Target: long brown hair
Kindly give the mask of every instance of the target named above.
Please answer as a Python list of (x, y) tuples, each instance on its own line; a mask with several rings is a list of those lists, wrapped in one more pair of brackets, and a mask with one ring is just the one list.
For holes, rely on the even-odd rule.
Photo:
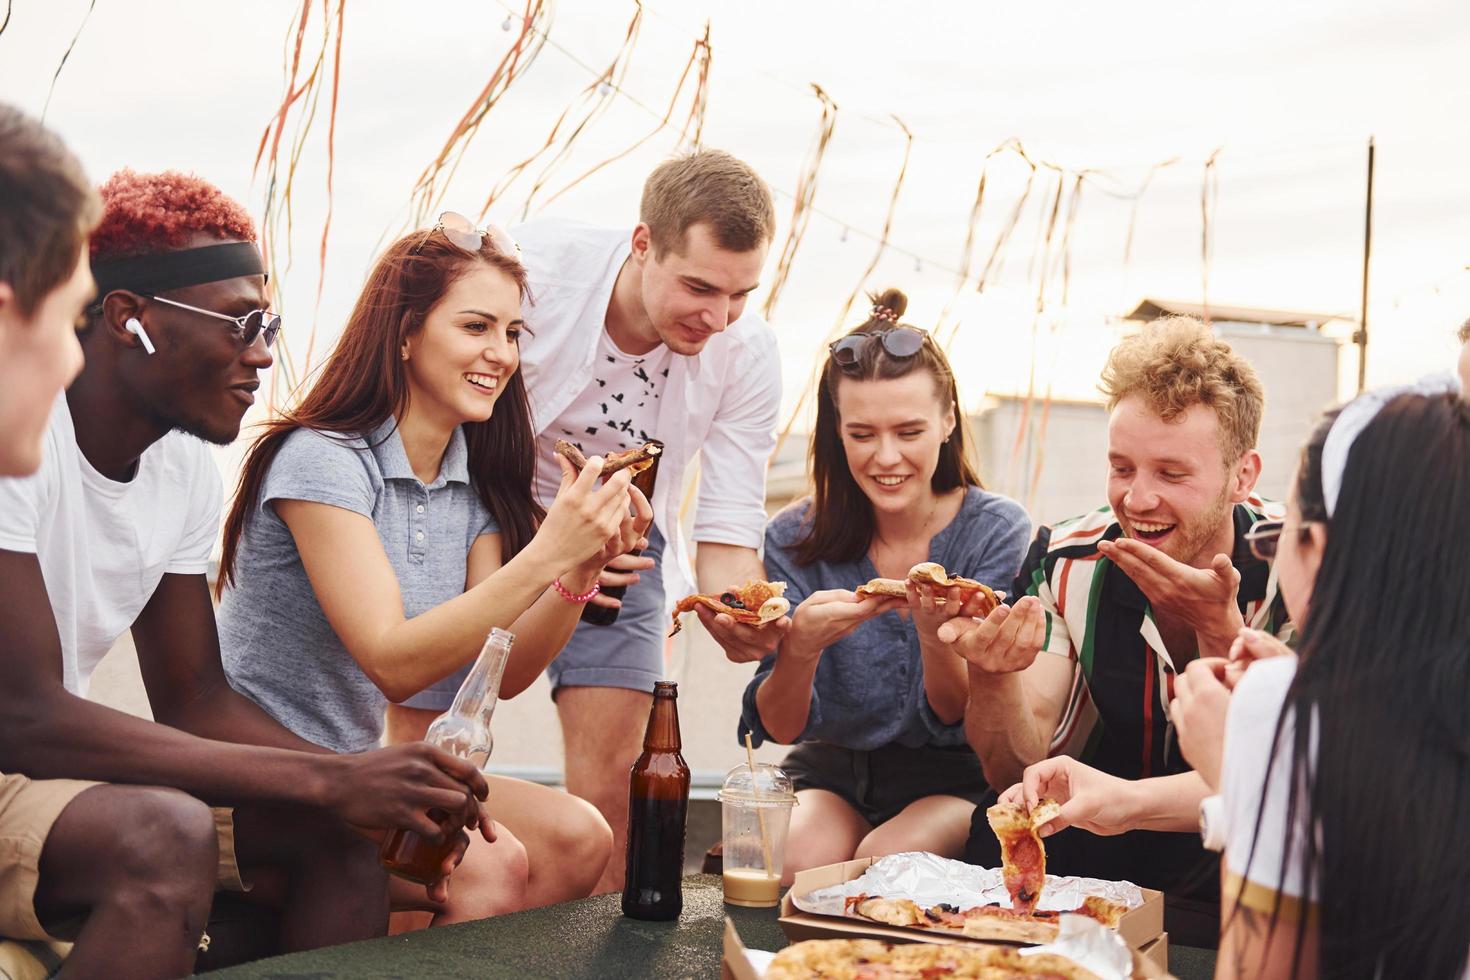
[[(234, 565), (240, 539), (257, 503), (265, 476), (286, 438), (300, 427), (351, 438), (367, 436), (390, 417), (401, 417), (409, 402), (409, 389), (399, 348), (423, 326), (427, 314), (477, 259), (511, 277), (525, 298), (527, 276), (519, 261), (497, 250), (487, 238), (474, 254), (453, 244), (441, 233), (419, 231), (395, 241), (376, 262), (333, 351), (300, 406), (267, 423), (245, 457), (234, 501), (224, 527), (224, 540), (217, 594), (234, 581)], [(534, 436), (529, 400), (519, 368), (507, 379), (491, 419), (463, 424), (471, 484), (500, 527), (503, 555), (509, 559), (529, 542), (545, 512), (533, 498)]]
[[(809, 533), (797, 543), (796, 561), (803, 566), (819, 561), (837, 562), (858, 560), (869, 548), (874, 530), (872, 505), (851, 474), (843, 447), (835, 396), (838, 385), (843, 378), (856, 381), (889, 380), (923, 369), (933, 378), (940, 400), (953, 411), (956, 424), (951, 436), (941, 445), (938, 463), (930, 484), (935, 493), (945, 493), (958, 488), (983, 485), (966, 452), (964, 418), (951, 365), (932, 337), (927, 334), (919, 351), (911, 357), (895, 358), (876, 339), (861, 346), (856, 364), (841, 366), (829, 355), (818, 386), (816, 419), (810, 452), (814, 491)], [(879, 295), (870, 295), (874, 311), (868, 320), (848, 333), (877, 335), (907, 325), (896, 322), (908, 305), (904, 292), (890, 288)]]

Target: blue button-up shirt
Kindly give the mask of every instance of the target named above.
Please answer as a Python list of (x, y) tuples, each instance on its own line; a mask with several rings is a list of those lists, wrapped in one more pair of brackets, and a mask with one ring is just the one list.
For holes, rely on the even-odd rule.
[[(797, 741), (819, 740), (855, 750), (870, 750), (894, 743), (908, 747), (961, 745), (965, 742), (962, 723), (944, 724), (930, 708), (923, 686), (923, 667), (917, 632), (911, 620), (891, 610), (867, 622), (823, 651), (816, 670), (807, 724)], [(1024, 508), (1008, 498), (971, 487), (954, 521), (932, 537), (928, 560), (940, 563), (950, 574), (975, 579), (995, 589), (1008, 589), (1024, 557), (1032, 526)], [(807, 533), (811, 501), (808, 497), (789, 506), (768, 523), (765, 538), (765, 562), (769, 580), (787, 582), (786, 596), (794, 609), (814, 592), (830, 589), (853, 589), (879, 575), (867, 554), (857, 561), (800, 566), (793, 558), (797, 542)], [(779, 651), (763, 660), (744, 693), (740, 736), (750, 730), (756, 745), (771, 737), (762, 724), (756, 704), (756, 692), (773, 671)]]

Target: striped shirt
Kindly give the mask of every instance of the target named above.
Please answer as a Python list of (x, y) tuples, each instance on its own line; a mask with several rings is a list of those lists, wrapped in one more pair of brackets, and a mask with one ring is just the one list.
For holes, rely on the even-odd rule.
[[(1046, 619), (1045, 652), (1068, 658), (1079, 665), (1051, 747), (1051, 755), (1067, 754), (1118, 777), (1135, 779), (1189, 771), (1178, 749), (1168, 717), (1175, 673), (1193, 656), (1193, 651), (1168, 651), (1143, 591), (1118, 567), (1098, 552), (1098, 542), (1122, 537), (1122, 529), (1108, 506), (1038, 531), (1008, 601), (1027, 594), (1040, 598)], [(1244, 535), (1256, 520), (1283, 516), (1284, 506), (1254, 496), (1233, 508), (1235, 542), (1231, 560), (1242, 577), (1236, 598), (1245, 624), (1289, 640), (1291, 629), (1270, 563), (1254, 558)]]

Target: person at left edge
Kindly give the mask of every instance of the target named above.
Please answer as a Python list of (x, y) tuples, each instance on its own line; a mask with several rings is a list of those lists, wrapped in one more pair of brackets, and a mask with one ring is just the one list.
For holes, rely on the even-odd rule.
[[(388, 882), (363, 828), (416, 830), (438, 839), (443, 831), (425, 812), (440, 807), (489, 833), (488, 819), (470, 794), (484, 799), (486, 782), (472, 765), (422, 743), (345, 757), (303, 741), (231, 689), (222, 670), (206, 575), (217, 531), (223, 484), (206, 442), (225, 445), (237, 436), (280, 322), (268, 309), (263, 265), (250, 219), (239, 204), (202, 179), (181, 173), (139, 174), (124, 170), (102, 186), (103, 216), (90, 244), (98, 298), (88, 309), (82, 336), (86, 367), (52, 409), (41, 470), (33, 477), (0, 480), (0, 588), (10, 600), (0, 606), (0, 769), (39, 781), (62, 779), (174, 789), (215, 807), (207, 855), (218, 885), (282, 910), (280, 929), (260, 937), (267, 950), (302, 949), (380, 935), (387, 929)], [(86, 699), (93, 668), (125, 630), (132, 634), (154, 722), (128, 715)], [(120, 844), (112, 860), (126, 867), (157, 832), (164, 817), (157, 812), (133, 825), (104, 816), (94, 824)], [(446, 863), (446, 875), (469, 841), (456, 831), (457, 849)]]

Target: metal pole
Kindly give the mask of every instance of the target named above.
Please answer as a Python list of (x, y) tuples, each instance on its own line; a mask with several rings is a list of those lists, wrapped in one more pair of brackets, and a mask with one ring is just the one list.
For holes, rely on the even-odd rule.
[(1359, 352), (1358, 379), (1358, 391), (1362, 392), (1365, 388), (1366, 370), (1366, 357), (1368, 338), (1369, 265), (1371, 249), (1375, 147), (1374, 138), (1370, 136), (1368, 147), (1365, 228), (1360, 316), (1360, 325), (1354, 336)]

